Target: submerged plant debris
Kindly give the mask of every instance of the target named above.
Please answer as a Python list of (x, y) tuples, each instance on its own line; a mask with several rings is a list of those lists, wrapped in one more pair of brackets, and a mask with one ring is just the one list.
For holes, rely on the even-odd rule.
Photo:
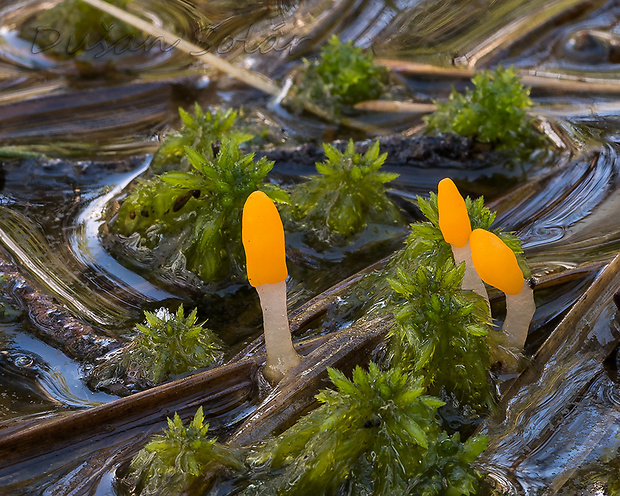
[(436, 410), (444, 403), (436, 397), (425, 395), (423, 380), (395, 368), (383, 371), (371, 361), (368, 372), (357, 366), (350, 381), (338, 370), (328, 369), (329, 376), (336, 389), (323, 391), (316, 397), (323, 405), (301, 419), (284, 433), (259, 447), (250, 458), (255, 466), (276, 471), (251, 484), (244, 494), (269, 495), (330, 495), (343, 493), (353, 495), (460, 494), (467, 495), (475, 493), (478, 483), (478, 475), (469, 464), (486, 448), (486, 437), (475, 436), (461, 444), (459, 434), (449, 436), (440, 429), (436, 417)]
[(232, 470), (242, 470), (244, 465), (240, 455), (237, 451), (221, 444), (214, 438), (207, 437), (209, 424), (204, 422), (203, 408), (199, 407), (193, 419), (186, 428), (176, 412), (173, 419), (168, 418), (168, 428), (161, 434), (155, 436), (132, 460), (129, 473), (121, 483), (132, 488), (131, 494), (150, 495), (162, 494), (162, 490), (171, 495), (181, 494), (188, 489), (192, 482), (205, 473), (208, 468), (217, 466)]
[(404, 222), (398, 207), (386, 195), (385, 184), (397, 178), (398, 174), (380, 171), (387, 157), (387, 153), (379, 154), (380, 148), (378, 140), (364, 154), (356, 153), (354, 143), (351, 139), (343, 153), (331, 144), (323, 144), (327, 161), (315, 164), (319, 175), (311, 177), (308, 181), (297, 186), (291, 193), (291, 205), (290, 210), (293, 223), (289, 223), (286, 227), (296, 230), (304, 231), (316, 239), (311, 241), (330, 244), (345, 244), (355, 235), (359, 233), (371, 223), (384, 224), (396, 224)]
[[(20, 34), (25, 39), (33, 42), (39, 51), (63, 59), (81, 56), (90, 51), (86, 60), (91, 61), (96, 60), (95, 56), (102, 53), (106, 46), (113, 46), (121, 40), (135, 48), (139, 47), (145, 41), (141, 31), (79, 0), (65, 0), (49, 8), (43, 9), (21, 26)], [(132, 0), (109, 0), (112, 5), (125, 10)]]
[(155, 312), (144, 311), (146, 320), (144, 324), (137, 324), (136, 328), (139, 333), (130, 344), (112, 352), (104, 358), (104, 361), (89, 375), (94, 389), (109, 388), (116, 381), (122, 382), (129, 379), (137, 390), (154, 386), (172, 377), (210, 366), (219, 361), (223, 354), (223, 344), (214, 332), (197, 322), (197, 309), (192, 310), (186, 317), (183, 305), (180, 305), (175, 313), (170, 313), (164, 306)]
[(528, 89), (523, 86), (514, 69), (498, 67), (494, 72), (486, 71), (477, 74), (472, 78), (473, 90), (468, 88), (464, 95), (453, 89), (447, 102), (436, 102), (437, 110), (429, 116), (425, 117), (429, 132), (452, 133), (471, 138), (483, 143), (488, 143), (499, 149), (520, 149), (525, 152), (541, 146), (543, 142), (541, 135), (536, 132), (531, 124), (533, 119), (526, 113), (532, 105)]

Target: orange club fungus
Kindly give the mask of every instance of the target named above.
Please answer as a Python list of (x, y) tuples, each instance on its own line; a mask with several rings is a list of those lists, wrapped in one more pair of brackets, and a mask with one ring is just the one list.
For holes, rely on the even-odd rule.
[(534, 301), (532, 289), (524, 278), (522, 270), (519, 266), (514, 252), (496, 235), (483, 229), (476, 229), (471, 233), (470, 241), (473, 264), (482, 280), (488, 284), (504, 292), (506, 296), (506, 316), (502, 330), (506, 337), (506, 345), (510, 348), (522, 350), (527, 337), (530, 323), (536, 308)]
[(244, 206), (242, 218), (242, 239), (246, 255), (246, 263), (249, 282), (258, 292), (263, 314), (264, 332), (267, 357), (264, 372), (265, 377), (272, 383), (278, 383), (288, 371), (300, 362), (300, 358), (293, 348), (287, 313), (286, 298), (286, 278), (288, 274), (286, 264), (284, 231), (280, 216), (272, 200), (262, 191), (254, 191), (247, 199)]
[(444, 178), (439, 182), (437, 199), (439, 218), (439, 226), (445, 241), (451, 245), (456, 266), (464, 262), (466, 268), (461, 287), (465, 290), (472, 290), (484, 298), (490, 311), (490, 306), (487, 293), (481, 278), (474, 267), (469, 239), (472, 231), (465, 201), (453, 181), (449, 178)]

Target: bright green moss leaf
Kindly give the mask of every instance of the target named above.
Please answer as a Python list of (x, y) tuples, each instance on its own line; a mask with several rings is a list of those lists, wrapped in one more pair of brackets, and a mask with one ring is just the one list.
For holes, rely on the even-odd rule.
[(333, 35), (322, 49), (318, 60), (312, 62), (304, 61), (305, 65), (298, 78), (298, 88), (292, 93), (299, 102), (309, 99), (326, 110), (337, 115), (342, 111), (343, 107), (349, 107), (361, 101), (376, 99), (380, 98), (387, 88), (388, 82), (388, 71), (385, 67), (374, 64), (371, 54), (354, 45), (350, 42), (342, 43), (337, 36)]
[(528, 89), (523, 86), (513, 68), (505, 69), (500, 66), (493, 72), (486, 71), (476, 74), (472, 80), (475, 89), (467, 89), (464, 95), (453, 89), (447, 102), (437, 102), (437, 111), (425, 119), (431, 132), (453, 133), (468, 137), (484, 143), (489, 143), (498, 148), (516, 149), (520, 148), (533, 149), (542, 145), (542, 139), (533, 129), (527, 111), (532, 105)]
[(165, 308), (161, 308), (154, 313), (145, 311), (145, 323), (136, 325), (138, 334), (130, 344), (114, 352), (100, 365), (90, 375), (98, 381), (94, 388), (100, 388), (119, 378), (129, 378), (141, 387), (149, 387), (157, 385), (174, 376), (183, 374), (212, 365), (220, 360), (223, 354), (223, 345), (219, 338), (209, 329), (197, 323), (197, 312), (195, 308), (187, 317), (181, 304), (174, 315)]
[(375, 142), (363, 155), (355, 152), (354, 143), (350, 140), (345, 151), (341, 152), (331, 144), (323, 144), (327, 160), (316, 164), (316, 168), (320, 175), (312, 177), (308, 182), (300, 184), (291, 194), (292, 216), (297, 225), (289, 226), (297, 230), (312, 231), (319, 241), (340, 244), (363, 230), (369, 223), (394, 224), (402, 221), (402, 217), (397, 206), (387, 197), (384, 184), (395, 179), (398, 174), (384, 172), (380, 170), (388, 154), (379, 154), (379, 141)]
[(187, 490), (194, 480), (205, 473), (208, 468), (216, 465), (238, 471), (244, 468), (239, 452), (217, 442), (215, 438), (207, 438), (208, 424), (204, 423), (203, 408), (199, 407), (187, 429), (176, 412), (173, 419), (168, 418), (168, 428), (161, 434), (155, 436), (133, 459), (130, 466), (130, 473), (122, 482), (135, 488), (131, 494), (161, 494), (164, 489), (166, 494), (175, 495)]
[(228, 277), (245, 278), (245, 256), (241, 241), (241, 218), (243, 206), (247, 198), (253, 191), (261, 190), (276, 202), (288, 202), (288, 196), (281, 188), (263, 181), (274, 164), (263, 158), (255, 162), (253, 154), (242, 155), (236, 140), (223, 140), (215, 160), (193, 148), (185, 148), (187, 159), (192, 167), (189, 171), (170, 171), (149, 180), (139, 182), (124, 200), (116, 216), (110, 224), (111, 231), (127, 237), (138, 232), (141, 246), (152, 249), (165, 242), (174, 242), (177, 249), (167, 255), (167, 260), (178, 260), (179, 250), (184, 257), (185, 267), (194, 272), (206, 282), (218, 281)]
[(395, 294), (385, 311), (394, 314), (396, 322), (390, 332), (390, 360), (393, 365), (415, 373), (423, 377), (423, 385), (433, 394), (443, 397), (455, 397), (461, 407), (467, 405), (477, 412), (485, 411), (494, 405), (493, 387), (489, 373), (490, 366), (489, 347), (486, 336), (491, 331), (486, 303), (481, 297), (470, 291), (460, 289), (465, 265), (456, 267), (450, 259), (442, 265), (430, 267), (422, 265), (412, 272), (398, 268), (394, 279), (388, 280)]
[[(23, 38), (34, 43), (33, 50), (42, 52), (47, 55), (53, 55), (62, 59), (77, 57), (89, 51), (89, 59), (94, 60), (97, 55), (101, 56), (105, 49), (114, 46), (138, 48), (145, 40), (141, 31), (79, 0), (65, 0), (50, 8), (41, 11), (27, 21), (22, 27), (20, 33)], [(131, 0), (110, 0), (110, 4), (125, 10)]]
[(421, 379), (416, 379), (397, 368), (383, 372), (372, 362), (367, 372), (357, 366), (350, 381), (338, 370), (328, 369), (329, 375), (337, 390), (324, 390), (316, 397), (323, 405), (301, 419), (285, 432), (257, 449), (251, 458), (253, 464), (277, 470), (275, 474), (251, 485), (246, 494), (330, 496), (343, 489), (343, 494), (389, 496), (410, 494), (410, 486), (416, 486), (416, 494), (473, 494), (477, 486), (477, 473), (468, 465), (486, 447), (484, 438), (476, 437), (464, 444), (460, 443), (458, 435), (450, 437), (440, 431), (435, 415), (437, 410), (444, 402), (425, 394)]
[(168, 134), (154, 155), (150, 167), (151, 173), (160, 174), (166, 171), (176, 170), (187, 171), (192, 168), (187, 158), (185, 148), (190, 147), (209, 160), (214, 160), (214, 145), (225, 139), (234, 141), (239, 144), (252, 138), (251, 134), (243, 133), (234, 127), (238, 113), (233, 109), (210, 111), (205, 111), (195, 102), (193, 116), (179, 107), (179, 112), (183, 125), (181, 129)]

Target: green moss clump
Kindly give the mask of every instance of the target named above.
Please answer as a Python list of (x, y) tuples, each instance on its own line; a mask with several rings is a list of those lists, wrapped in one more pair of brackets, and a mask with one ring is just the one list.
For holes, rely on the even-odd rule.
[(397, 268), (397, 277), (388, 281), (396, 295), (384, 311), (395, 315), (396, 325), (390, 330), (390, 356), (392, 364), (424, 377), (423, 383), (430, 393), (447, 399), (454, 396), (461, 407), (468, 406), (478, 413), (490, 410), (494, 406), (493, 387), (489, 373), (490, 365), (489, 346), (486, 337), (491, 330), (488, 318), (488, 308), (483, 298), (473, 292), (460, 289), (465, 268), (464, 263), (457, 267), (449, 259), (445, 264), (433, 267), (419, 266), (413, 273)]
[(318, 60), (311, 62), (304, 60), (304, 66), (298, 78), (298, 86), (297, 93), (293, 96), (300, 102), (309, 99), (328, 111), (337, 115), (342, 111), (343, 107), (349, 107), (359, 102), (379, 98), (386, 91), (389, 80), (388, 71), (385, 67), (375, 64), (371, 54), (354, 45), (350, 42), (342, 43), (337, 36), (333, 35), (322, 49)]
[(191, 165), (186, 155), (185, 147), (193, 148), (211, 162), (215, 158), (213, 144), (226, 139), (234, 141), (239, 144), (252, 138), (251, 134), (241, 132), (234, 128), (238, 113), (232, 109), (209, 111), (203, 111), (199, 104), (195, 103), (193, 116), (180, 107), (179, 112), (183, 125), (181, 129), (168, 134), (154, 155), (150, 167), (151, 172), (157, 174), (172, 170), (178, 170), (187, 171), (191, 169)]
[(458, 433), (451, 437), (440, 431), (436, 418), (436, 409), (444, 403), (435, 397), (423, 395), (425, 389), (420, 379), (416, 379), (396, 368), (384, 372), (371, 362), (368, 372), (358, 367), (354, 370), (352, 382), (337, 370), (328, 369), (330, 378), (337, 389), (322, 391), (316, 398), (324, 404), (301, 419), (284, 433), (268, 442), (257, 450), (251, 458), (253, 464), (277, 470), (272, 476), (249, 487), (247, 494), (274, 495), (331, 495), (336, 494), (367, 495), (400, 495), (415, 494), (475, 494), (479, 476), (469, 465), (486, 447), (486, 438), (477, 436), (461, 444)]
[[(89, 61), (111, 46), (123, 46), (138, 47), (145, 41), (142, 32), (136, 28), (120, 21), (114, 17), (78, 0), (65, 0), (48, 9), (42, 10), (26, 22), (21, 29), (21, 37), (35, 43), (39, 50), (46, 54), (51, 54), (61, 59), (67, 59), (81, 56), (90, 50)], [(109, 0), (111, 4), (122, 9), (126, 9), (131, 0)]]
[[(253, 154), (242, 155), (236, 140), (224, 140), (214, 160), (193, 148), (185, 147), (186, 156), (192, 167), (190, 171), (170, 171), (149, 180), (140, 181), (124, 200), (110, 226), (111, 231), (128, 237), (137, 232), (140, 237), (139, 246), (151, 249), (168, 249), (166, 256), (167, 263), (179, 263), (179, 255), (183, 256), (184, 267), (196, 273), (205, 282), (219, 281), (228, 277), (245, 278), (245, 256), (241, 241), (241, 219), (243, 206), (247, 198), (253, 191), (262, 190), (275, 201), (288, 203), (288, 195), (277, 186), (263, 182), (274, 163), (263, 158), (255, 162)], [(170, 249), (166, 243), (174, 243), (174, 249)]]
[(136, 325), (138, 334), (130, 344), (112, 353), (91, 373), (92, 381), (96, 381), (95, 388), (107, 387), (120, 378), (128, 378), (140, 389), (157, 385), (172, 377), (212, 365), (220, 360), (223, 354), (223, 345), (219, 338), (210, 330), (197, 323), (197, 312), (195, 308), (187, 317), (181, 304), (174, 315), (165, 308), (161, 308), (154, 313), (145, 311), (145, 323)]
[(244, 467), (239, 454), (234, 450), (217, 442), (215, 438), (208, 438), (207, 434), (209, 425), (204, 423), (203, 408), (199, 407), (187, 429), (176, 412), (172, 420), (168, 417), (168, 428), (164, 430), (163, 434), (157, 435), (135, 456), (130, 465), (130, 474), (123, 480), (124, 484), (135, 488), (131, 494), (161, 494), (164, 487), (166, 494), (181, 494), (199, 477), (205, 474), (209, 467), (219, 466), (238, 471)]
[(327, 160), (316, 164), (316, 168), (320, 175), (312, 177), (309, 181), (300, 185), (291, 193), (292, 217), (298, 224), (292, 228), (310, 232), (322, 242), (340, 244), (349, 240), (351, 236), (361, 232), (370, 223), (394, 224), (402, 221), (402, 216), (397, 206), (387, 197), (384, 184), (397, 178), (398, 174), (384, 172), (380, 170), (388, 154), (379, 154), (379, 141), (375, 142), (363, 155), (356, 153), (353, 141), (351, 139), (343, 153), (331, 144), (323, 144)]
[(532, 119), (527, 115), (527, 111), (532, 105), (528, 88), (523, 87), (513, 67), (505, 69), (500, 66), (493, 72), (486, 71), (476, 74), (472, 80), (475, 89), (467, 89), (464, 95), (453, 89), (447, 102), (437, 102), (437, 110), (425, 118), (430, 132), (455, 133), (485, 143), (489, 143), (499, 149), (503, 148), (512, 149), (522, 148), (533, 149), (541, 145), (542, 141), (540, 135), (535, 132), (530, 124)]

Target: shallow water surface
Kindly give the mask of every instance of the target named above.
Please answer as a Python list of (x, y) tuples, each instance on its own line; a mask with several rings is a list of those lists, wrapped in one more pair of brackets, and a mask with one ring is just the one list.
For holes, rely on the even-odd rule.
[[(244, 120), (265, 128), (270, 144), (291, 146), (336, 138), (361, 140), (374, 135), (325, 123), (312, 116), (294, 114), (277, 100), (222, 75), (175, 50), (147, 50), (59, 60), (20, 38), (20, 27), (42, 6), (38, 1), (0, 2), (0, 257), (23, 272), (59, 308), (75, 315), (92, 329), (91, 355), (84, 357), (45, 329), (50, 323), (26, 305), (20, 317), (0, 326), (0, 437), (50, 418), (60, 418), (115, 399), (113, 395), (89, 390), (83, 380), (104, 353), (128, 340), (144, 309), (178, 305), (196, 306), (235, 354), (260, 333), (260, 311), (254, 291), (240, 284), (214, 295), (190, 277), (157, 278), (138, 263), (122, 262), (107, 250), (100, 234), (106, 220), (106, 204), (147, 168), (162, 132), (180, 125), (176, 107), (192, 108), (193, 102), (219, 107), (244, 106)], [(518, 232), (536, 279), (592, 264), (587, 276), (537, 291), (537, 309), (527, 349), (533, 357), (530, 367), (505, 395), (505, 420), (490, 419), (483, 427), (491, 435), (491, 447), (479, 463), (508, 493), (532, 494), (588, 494), (592, 484), (579, 479), (581, 473), (605, 473), (605, 455), (620, 446), (616, 364), (607, 359), (618, 338), (615, 309), (607, 292), (599, 312), (590, 316), (592, 346), (574, 342), (574, 357), (566, 358), (567, 344), (555, 340), (543, 343), (620, 247), (620, 183), (618, 91), (559, 89), (542, 84), (531, 91), (536, 106), (544, 115), (540, 121), (563, 147), (519, 167), (501, 162), (463, 169), (457, 160), (438, 159), (422, 166), (388, 161), (387, 170), (400, 173), (389, 193), (407, 210), (410, 222), (419, 218), (414, 197), (435, 189), (440, 178), (454, 176), (465, 194), (484, 195), (498, 213), (495, 226)], [(618, 7), (614, 2), (515, 0), (509, 2), (305, 0), (297, 4), (217, 2), (201, 3), (135, 1), (132, 8), (163, 27), (195, 42), (208, 43), (214, 53), (279, 80), (334, 33), (372, 50), (380, 57), (469, 69), (513, 64), (526, 75), (551, 74), (550, 81), (566, 76), (592, 83), (592, 88), (614, 77), (620, 63)], [(164, 423), (154, 417), (128, 425), (125, 435), (101, 432), (91, 446), (86, 442), (0, 472), (0, 494), (116, 494), (115, 473)], [(309, 250), (297, 234), (288, 238), (290, 271), (289, 302), (291, 309), (399, 248), (407, 231), (399, 228), (386, 234), (369, 232), (349, 254), (339, 249)], [(222, 438), (257, 406), (258, 392), (248, 387), (212, 407), (210, 422)], [(445, 97), (452, 84), (463, 89), (468, 78), (406, 71), (397, 74), (417, 103)], [(421, 135), (421, 115), (374, 114), (357, 116), (377, 134)], [(336, 299), (328, 312), (301, 336), (320, 337), (323, 329), (342, 330), (351, 324), (345, 301)], [(276, 162), (273, 179), (287, 184), (313, 172), (312, 164), (300, 159)], [(8, 305), (19, 306), (21, 282), (3, 281)], [(270, 36), (282, 43), (267, 50)], [(193, 404), (184, 406), (186, 416), (196, 410)]]

